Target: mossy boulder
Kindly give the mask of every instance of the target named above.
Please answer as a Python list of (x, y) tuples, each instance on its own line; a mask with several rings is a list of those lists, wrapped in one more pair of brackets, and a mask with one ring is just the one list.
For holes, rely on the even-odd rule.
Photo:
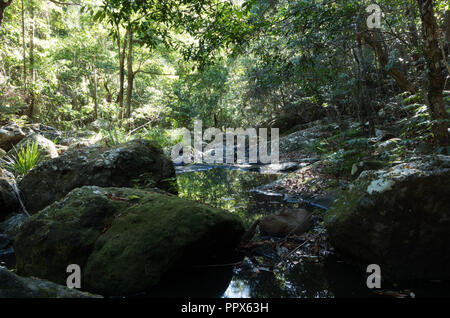
[(430, 156), (397, 165), (389, 169), (374, 171), (364, 171), (348, 190), (344, 192), (333, 204), (325, 218), (325, 223), (331, 243), (341, 254), (362, 265), (377, 264), (381, 266), (383, 277), (398, 280), (427, 279), (450, 279), (450, 273), (450, 200), (450, 156)]
[(0, 168), (0, 221), (4, 220), (9, 214), (18, 210), (19, 208), (19, 204), (18, 199), (14, 191), (13, 185), (14, 181), (15, 183), (13, 175), (4, 169)]
[(0, 298), (98, 298), (102, 296), (94, 295), (76, 290), (77, 289), (70, 289), (65, 286), (59, 285), (52, 282), (35, 278), (20, 277), (6, 268), (1, 266), (0, 267)]
[(72, 191), (62, 200), (54, 203), (29, 219), (21, 228), (15, 242), (18, 274), (48, 279), (57, 283), (64, 283), (67, 277), (66, 268), (69, 264), (78, 264), (81, 268), (81, 289), (105, 295), (131, 295), (146, 291), (157, 284), (168, 271), (193, 265), (214, 263), (233, 253), (244, 231), (241, 221), (238, 217), (226, 211), (183, 199), (169, 193), (126, 188), (103, 188), (92, 186), (86, 186)]
[(148, 140), (134, 140), (111, 148), (94, 146), (76, 150), (67, 151), (59, 157), (43, 162), (26, 174), (20, 182), (19, 187), (24, 198), (26, 209), (31, 213), (37, 212), (53, 202), (61, 199), (73, 189), (86, 185), (94, 185), (104, 187), (131, 187), (135, 186), (146, 187), (157, 187), (175, 193), (173, 182), (175, 171), (171, 161), (157, 144)]
[(54, 143), (50, 140), (37, 133), (32, 133), (23, 139), (18, 143), (14, 147), (14, 148), (9, 151), (7, 155), (10, 157), (14, 157), (17, 153), (19, 151), (23, 148), (25, 148), (35, 143), (37, 144), (37, 148), (39, 149), (42, 160), (46, 160), (58, 157), (58, 152), (56, 147)]

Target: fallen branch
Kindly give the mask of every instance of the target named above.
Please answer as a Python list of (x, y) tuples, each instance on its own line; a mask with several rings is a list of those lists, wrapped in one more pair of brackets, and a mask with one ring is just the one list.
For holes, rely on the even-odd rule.
[[(287, 258), (292, 254), (302, 247), (303, 246), (309, 241), (311, 240), (307, 239), (306, 241), (302, 243), (294, 249), (291, 251), (285, 256), (283, 257)], [(314, 239), (318, 237), (319, 235), (320, 234), (316, 234), (312, 239)]]
[(147, 125), (153, 122), (153, 120), (151, 120), (146, 123), (134, 129), (128, 133), (128, 135), (132, 135), (134, 133)]

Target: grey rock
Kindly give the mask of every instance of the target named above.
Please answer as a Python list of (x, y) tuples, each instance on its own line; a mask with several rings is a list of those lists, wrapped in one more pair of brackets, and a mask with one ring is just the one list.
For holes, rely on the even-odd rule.
[(26, 135), (22, 129), (15, 123), (11, 123), (0, 128), (0, 148), (4, 149), (5, 151), (9, 151), (10, 149), (24, 138), (26, 137)]
[(325, 217), (325, 222), (331, 244), (342, 254), (361, 264), (380, 264), (385, 276), (396, 280), (423, 279), (450, 279), (450, 238), (448, 234), (450, 230), (450, 169), (448, 165), (449, 156), (427, 156), (415, 158), (406, 163), (402, 163), (388, 169), (363, 171), (351, 186), (335, 201)]
[(64, 286), (56, 284), (52, 282), (35, 278), (28, 278), (19, 276), (4, 267), (0, 266), (0, 298), (101, 298), (101, 296), (79, 291), (75, 289), (70, 289)]
[(19, 203), (12, 184), (14, 181), (15, 183), (13, 175), (4, 169), (0, 168), (0, 221), (4, 220), (9, 214), (18, 210), (19, 208)]
[(165, 155), (157, 144), (148, 140), (135, 140), (110, 148), (94, 146), (78, 150), (67, 151), (57, 158), (43, 162), (26, 174), (18, 185), (24, 199), (25, 205), (29, 213), (37, 212), (53, 202), (61, 199), (73, 189), (86, 185), (128, 187), (138, 186), (143, 187), (156, 187), (176, 193), (172, 180), (175, 176), (175, 171), (171, 160)]
[(28, 216), (22, 213), (18, 213), (13, 215), (5, 220), (1, 223), (0, 224), (0, 233), (4, 234), (9, 240), (13, 242), (20, 228), (23, 224), (28, 218)]
[(15, 145), (13, 149), (8, 152), (8, 156), (12, 157), (15, 156), (16, 152), (25, 147), (34, 143), (36, 143), (39, 150), (40, 150), (43, 160), (50, 159), (58, 157), (58, 153), (55, 144), (51, 141), (41, 135), (36, 133), (32, 133)]

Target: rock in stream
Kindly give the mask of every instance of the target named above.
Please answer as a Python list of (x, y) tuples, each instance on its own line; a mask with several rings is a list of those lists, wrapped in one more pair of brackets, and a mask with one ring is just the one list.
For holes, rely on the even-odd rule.
[(175, 172), (172, 162), (154, 142), (147, 140), (135, 140), (110, 148), (96, 146), (88, 147), (83, 149), (67, 151), (59, 157), (43, 162), (26, 174), (19, 184), (19, 188), (24, 198), (25, 205), (29, 213), (35, 213), (53, 202), (61, 199), (73, 189), (87, 185), (94, 185), (104, 187), (131, 187), (135, 186), (146, 187), (157, 187), (171, 192), (176, 193), (172, 183), (175, 176)]
[(56, 202), (29, 218), (21, 228), (15, 242), (18, 274), (29, 276), (35, 276), (63, 284), (67, 279), (66, 267), (70, 264), (78, 264), (81, 268), (82, 280), (82, 289), (105, 295), (131, 295), (145, 291), (156, 285), (168, 271), (200, 264), (216, 264), (226, 255), (232, 254), (244, 231), (243, 225), (237, 216), (229, 212), (192, 201), (185, 200), (166, 192), (156, 192), (126, 188), (102, 188), (94, 186), (86, 186), (72, 191), (62, 200)]
[(450, 170), (450, 156), (437, 156), (435, 157), (417, 158), (409, 162), (400, 164), (389, 169), (374, 171), (364, 171), (348, 190), (344, 192), (328, 211), (325, 221), (331, 243), (344, 255), (364, 265), (379, 264), (384, 275), (396, 280), (407, 280), (418, 279), (425, 280), (450, 278)]

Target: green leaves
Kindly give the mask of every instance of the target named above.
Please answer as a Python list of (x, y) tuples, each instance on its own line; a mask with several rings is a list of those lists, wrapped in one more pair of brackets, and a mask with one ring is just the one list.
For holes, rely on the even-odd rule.
[(9, 170), (15, 174), (20, 175), (24, 175), (30, 170), (34, 168), (42, 159), (40, 151), (37, 141), (32, 143), (28, 143), (24, 146), (20, 147), (18, 151), (15, 147), (14, 150), (15, 154), (11, 157), (6, 157), (7, 161), (6, 160), (6, 165)]

